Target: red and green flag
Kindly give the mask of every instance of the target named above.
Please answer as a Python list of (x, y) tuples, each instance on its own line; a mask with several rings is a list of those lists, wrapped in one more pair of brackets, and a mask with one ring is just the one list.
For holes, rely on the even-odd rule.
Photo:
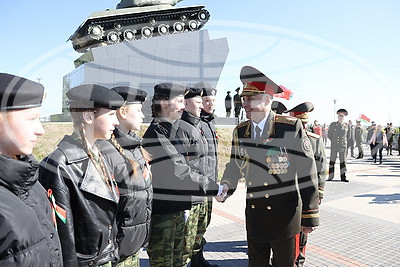
[(371, 119), (370, 121), (370, 118), (369, 118), (363, 114), (360, 115), (360, 120), (365, 123), (370, 123)]

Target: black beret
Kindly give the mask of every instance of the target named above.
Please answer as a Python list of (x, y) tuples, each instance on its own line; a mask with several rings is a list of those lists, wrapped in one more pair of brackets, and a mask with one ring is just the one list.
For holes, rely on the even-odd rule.
[(203, 95), (203, 88), (196, 88), (190, 87), (192, 88), (188, 88), (187, 93), (185, 95), (185, 99), (189, 99), (195, 97), (199, 97), (197, 96), (202, 97)]
[(69, 90), (66, 94), (69, 100), (68, 103), (75, 108), (82, 109), (104, 108), (116, 110), (121, 107), (124, 103), (124, 98), (116, 92), (112, 90), (102, 86), (94, 84), (83, 84)]
[(216, 96), (217, 90), (213, 88), (203, 88), (203, 95), (202, 95), (203, 97), (208, 96)]
[(308, 102), (304, 102), (296, 106), (290, 110), (286, 111), (289, 112), (294, 112), (298, 113), (311, 112), (314, 110), (314, 105), (312, 103)]
[(137, 89), (125, 86), (118, 86), (111, 89), (113, 90), (122, 96), (126, 102), (126, 104), (137, 103), (142, 103), (146, 100), (147, 94), (147, 92), (143, 90), (139, 89)]
[(12, 110), (32, 108), (41, 106), (44, 96), (44, 88), (41, 84), (18, 76), (5, 73), (0, 73), (0, 110)]
[(271, 105), (271, 109), (277, 113), (278, 114), (280, 114), (285, 113), (286, 109), (287, 109), (285, 105), (282, 103), (278, 101), (273, 101)]
[(155, 94), (166, 97), (167, 99), (171, 99), (177, 96), (181, 95), (185, 95), (187, 92), (187, 88), (184, 86), (176, 84), (170, 83), (160, 83), (162, 84), (157, 84), (154, 88), (154, 94)]
[(342, 115), (347, 116), (348, 114), (347, 110), (343, 109), (339, 109), (337, 112), (338, 115)]

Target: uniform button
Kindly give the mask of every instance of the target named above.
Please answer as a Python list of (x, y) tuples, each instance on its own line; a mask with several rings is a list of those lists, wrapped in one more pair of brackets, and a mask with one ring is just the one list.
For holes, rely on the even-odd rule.
[(90, 266), (94, 266), (94, 262), (93, 261), (89, 262), (88, 266), (89, 265)]
[(249, 197), (252, 198), (253, 196), (252, 192), (251, 194), (250, 192)]
[(252, 207), (250, 208), (255, 209), (255, 205), (254, 204), (250, 206)]
[(252, 183), (251, 180), (250, 182), (249, 180), (248, 185), (250, 185), (251, 187)]
[(265, 207), (268, 209), (266, 210), (271, 210), (273, 208), (270, 206)]
[(109, 244), (112, 244), (113, 242), (110, 238), (108, 241)]
[(114, 257), (114, 253), (110, 253), (110, 256), (113, 257)]
[(110, 230), (112, 230), (112, 225), (109, 225), (108, 228)]
[(51, 239), (53, 239), (54, 235), (54, 233), (51, 233), (50, 236)]
[(268, 186), (268, 183), (266, 182), (264, 182), (264, 186)]
[(29, 195), (29, 193), (27, 192), (25, 192), (25, 196), (28, 197)]
[(265, 194), (265, 198), (269, 199), (268, 198), (271, 196), (269, 194)]

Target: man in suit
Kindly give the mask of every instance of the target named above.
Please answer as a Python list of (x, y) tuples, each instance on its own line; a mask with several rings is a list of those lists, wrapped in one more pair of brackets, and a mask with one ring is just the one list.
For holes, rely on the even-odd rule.
[(350, 139), (350, 127), (348, 123), (344, 122), (344, 117), (348, 115), (348, 112), (344, 109), (340, 109), (337, 111), (338, 117), (338, 121), (331, 123), (329, 127), (328, 133), (328, 137), (331, 141), (330, 163), (329, 168), (329, 176), (328, 181), (333, 180), (334, 176), (334, 167), (337, 156), (339, 154), (341, 180), (344, 182), (349, 182), (346, 177), (346, 156), (348, 140)]
[(221, 183), (228, 191), (229, 195), (233, 193), (242, 177), (246, 179), (247, 189), (246, 212), (246, 224), (248, 247), (249, 266), (270, 266), (270, 257), (272, 248), (274, 266), (294, 266), (295, 260), (299, 252), (298, 248), (299, 244), (300, 232), (310, 233), (316, 228), (319, 222), (319, 211), (316, 167), (311, 144), (299, 120), (295, 118), (276, 114), (271, 108), (273, 94), (280, 93), (282, 89), (258, 70), (248, 65), (242, 68), (240, 77), (244, 85), (242, 94), (243, 104), (248, 120), (237, 126), (233, 131), (232, 152), (230, 161), (226, 166)]

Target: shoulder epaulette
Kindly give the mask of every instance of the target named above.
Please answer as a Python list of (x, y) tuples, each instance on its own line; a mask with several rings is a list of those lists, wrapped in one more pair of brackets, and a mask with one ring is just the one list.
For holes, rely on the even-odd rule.
[(321, 136), (315, 133), (308, 131), (306, 131), (306, 133), (309, 137), (313, 137), (314, 138), (319, 139)]
[(281, 115), (276, 115), (275, 120), (275, 122), (280, 123), (288, 124), (293, 125), (295, 125), (297, 120), (298, 119), (293, 117)]
[(247, 126), (249, 125), (250, 121), (251, 120), (246, 120), (248, 121), (245, 121), (236, 126), (236, 128), (248, 127)]

